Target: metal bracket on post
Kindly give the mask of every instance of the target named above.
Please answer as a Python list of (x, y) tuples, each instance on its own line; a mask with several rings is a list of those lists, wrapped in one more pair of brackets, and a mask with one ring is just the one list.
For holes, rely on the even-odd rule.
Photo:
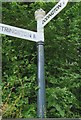
[(40, 118), (45, 118), (46, 114), (45, 98), (45, 80), (44, 65), (44, 28), (42, 26), (42, 19), (45, 15), (45, 11), (44, 11), (41, 9), (40, 9), (35, 12), (35, 17), (37, 21), (37, 31), (40, 37), (41, 35), (43, 39), (40, 41), (39, 40), (37, 44), (38, 56), (38, 71), (37, 75), (38, 83), (39, 91), (38, 89), (37, 103), (37, 117)]

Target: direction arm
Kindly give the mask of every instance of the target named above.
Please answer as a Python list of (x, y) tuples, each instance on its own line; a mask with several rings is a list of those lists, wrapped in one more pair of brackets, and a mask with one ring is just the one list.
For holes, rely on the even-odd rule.
[(67, 4), (69, 0), (61, 0), (50, 10), (42, 20), (42, 27), (43, 27), (52, 19), (64, 8), (65, 8), (65, 7)]
[(42, 40), (42, 36), (41, 36), (36, 32), (24, 29), (23, 29), (16, 27), (8, 25), (7, 25), (0, 23), (0, 34), (10, 35), (8, 36), (10, 36), (19, 38), (28, 40), (36, 42), (38, 42), (38, 40), (41, 41)]

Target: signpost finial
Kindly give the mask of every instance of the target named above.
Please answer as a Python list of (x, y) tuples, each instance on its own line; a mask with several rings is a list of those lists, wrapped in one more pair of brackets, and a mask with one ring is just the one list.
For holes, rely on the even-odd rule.
[(41, 19), (45, 16), (45, 11), (44, 10), (40, 8), (40, 10), (39, 8), (36, 12), (35, 10), (35, 18), (36, 20)]

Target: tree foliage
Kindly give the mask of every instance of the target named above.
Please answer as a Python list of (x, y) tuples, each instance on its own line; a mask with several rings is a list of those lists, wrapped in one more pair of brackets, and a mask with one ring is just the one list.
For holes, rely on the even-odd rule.
[[(81, 6), (81, 2), (77, 3), (68, 3), (67, 7), (58, 15), (50, 22), (48, 24), (45, 28), (45, 69), (46, 91), (46, 105), (47, 113), (46, 117), (49, 118), (59, 118), (63, 117), (70, 118), (76, 118), (81, 117), (81, 93), (80, 95), (81, 89), (81, 11), (80, 13)], [(3, 77), (3, 117), (6, 118), (32, 118), (36, 117), (37, 103), (37, 93), (38, 89), (37, 80), (37, 54), (36, 43), (16, 38), (3, 35), (2, 34), (3, 46), (2, 44), (3, 66), (2, 71)], [(41, 7), (43, 9), (47, 12), (56, 4), (54, 3), (36, 2), (32, 3), (22, 2), (10, 2), (6, 3), (3, 3), (2, 14), (3, 14), (2, 21), (3, 23), (14, 26), (31, 30), (36, 31), (36, 23), (34, 15), (34, 12)]]

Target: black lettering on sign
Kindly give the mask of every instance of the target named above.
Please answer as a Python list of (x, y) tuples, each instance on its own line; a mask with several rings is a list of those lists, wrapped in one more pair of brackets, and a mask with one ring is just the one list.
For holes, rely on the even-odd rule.
[(26, 38), (26, 33), (24, 35)]
[(48, 20), (46, 16), (45, 21), (47, 21)]
[(12, 33), (17, 34), (17, 31), (15, 30), (11, 30)]
[(1, 28), (2, 26), (2, 31), (4, 31), (4, 27), (2, 25)]
[(56, 8), (55, 10), (57, 11), (61, 6), (62, 8), (61, 2)]
[(30, 36), (31, 37), (32, 37), (31, 33)]
[(47, 16), (47, 20), (53, 15), (53, 11)]
[(36, 38), (35, 34), (33, 34), (33, 38)]
[(55, 12), (55, 8), (51, 13), (52, 16)]
[(17, 34), (17, 31), (14, 29), (9, 28), (2, 26), (2, 31), (10, 33)]
[(4, 31), (9, 32), (11, 32), (11, 30), (12, 29), (5, 27)]
[(45, 18), (42, 22), (43, 25), (45, 21), (46, 22)]
[(42, 22), (43, 25), (51, 16), (55, 14), (56, 11), (58, 11), (58, 9), (62, 7), (62, 4), (60, 2), (59, 5), (48, 14)]
[(42, 22), (43, 25), (44, 23), (45, 22), (54, 14), (55, 10), (53, 10), (50, 14), (49, 13), (47, 17), (46, 15), (46, 17)]

